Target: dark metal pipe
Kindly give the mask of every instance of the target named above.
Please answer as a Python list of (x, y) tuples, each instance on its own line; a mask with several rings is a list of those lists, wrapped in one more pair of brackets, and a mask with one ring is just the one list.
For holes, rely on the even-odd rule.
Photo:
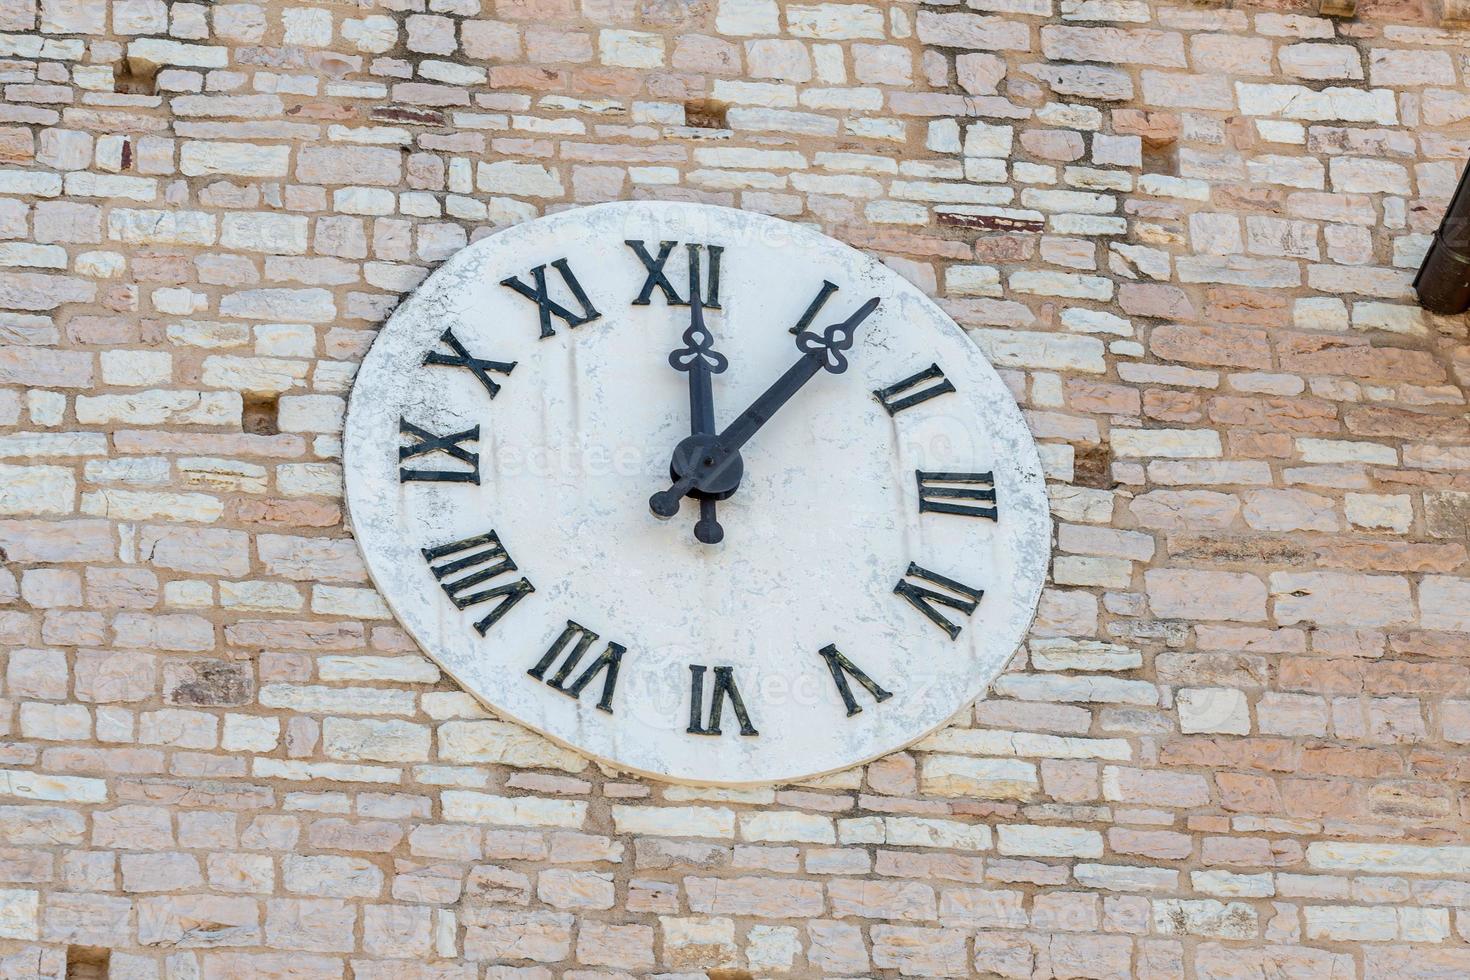
[(1462, 173), (1457, 187), (1413, 284), (1422, 308), (1438, 314), (1459, 314), (1470, 310), (1470, 165)]

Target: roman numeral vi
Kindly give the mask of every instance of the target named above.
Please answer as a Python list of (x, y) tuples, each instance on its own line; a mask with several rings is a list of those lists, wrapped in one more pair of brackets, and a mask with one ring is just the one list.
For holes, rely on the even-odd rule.
[[(446, 594), (459, 609), (499, 600), (486, 616), (473, 625), (481, 637), (518, 602), (536, 589), (524, 576), (517, 581), (482, 589), (478, 588), (493, 579), (518, 570), (495, 531), (491, 530), (483, 534), (431, 548), (421, 549), (421, 553)], [(443, 558), (451, 559), (438, 565), (433, 564)], [(466, 571), (464, 577), (450, 578)]]
[(704, 676), (708, 668), (704, 665), (689, 665), (691, 676), (690, 711), (687, 732), (693, 734), (717, 736), (721, 734), (721, 720), (724, 701), (728, 697), (739, 724), (741, 736), (755, 736), (759, 734), (752, 724), (733, 676), (733, 668), (729, 666), (713, 667), (714, 681), (708, 723), (702, 722)]

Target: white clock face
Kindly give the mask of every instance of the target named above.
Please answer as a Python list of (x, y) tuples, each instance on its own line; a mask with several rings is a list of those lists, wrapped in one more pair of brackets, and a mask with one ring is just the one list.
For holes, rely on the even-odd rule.
[[(1038, 453), (1010, 393), (966, 335), (916, 288), (874, 260), (811, 230), (765, 216), (694, 204), (625, 202), (564, 212), (495, 234), (462, 250), (431, 276), (387, 322), (359, 370), (350, 401), (343, 455), (352, 524), (372, 577), (397, 617), (430, 657), (493, 711), (619, 768), (705, 785), (784, 782), (842, 769), (894, 751), (933, 730), (983, 693), (1026, 635), (1046, 572), (1051, 527)], [(698, 296), (691, 291), (691, 257), (697, 260)]]

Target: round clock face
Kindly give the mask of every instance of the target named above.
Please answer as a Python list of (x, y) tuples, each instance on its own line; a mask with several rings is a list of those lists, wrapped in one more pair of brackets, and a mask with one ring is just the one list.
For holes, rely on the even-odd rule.
[(364, 359), (351, 395), (343, 451), (351, 523), (374, 581), (397, 617), (433, 660), (493, 711), (619, 768), (690, 783), (745, 784), (791, 781), (848, 767), (896, 750), (935, 729), (982, 693), (1022, 641), (1033, 615), (1049, 556), (1050, 520), (1038, 454), (1010, 392), (966, 335), (916, 288), (874, 260), (811, 230), (765, 216), (694, 204), (626, 202), (566, 211), (489, 236), (454, 255), (395, 312)]

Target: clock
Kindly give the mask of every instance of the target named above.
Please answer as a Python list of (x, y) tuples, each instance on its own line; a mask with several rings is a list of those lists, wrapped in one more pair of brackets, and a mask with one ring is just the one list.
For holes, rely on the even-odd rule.
[(455, 253), (395, 311), (365, 356), (351, 392), (342, 451), (351, 524), (371, 576), (396, 618), (437, 664), (492, 711), (618, 769), (676, 781), (730, 786), (787, 782), (843, 769), (894, 751), (937, 729), (983, 693), (1026, 636), (1046, 574), (1052, 532), (1039, 456), (1010, 391), (964, 332), (917, 288), (878, 262), (808, 228), (757, 214), (690, 203), (621, 202), (568, 210), (495, 233)]

